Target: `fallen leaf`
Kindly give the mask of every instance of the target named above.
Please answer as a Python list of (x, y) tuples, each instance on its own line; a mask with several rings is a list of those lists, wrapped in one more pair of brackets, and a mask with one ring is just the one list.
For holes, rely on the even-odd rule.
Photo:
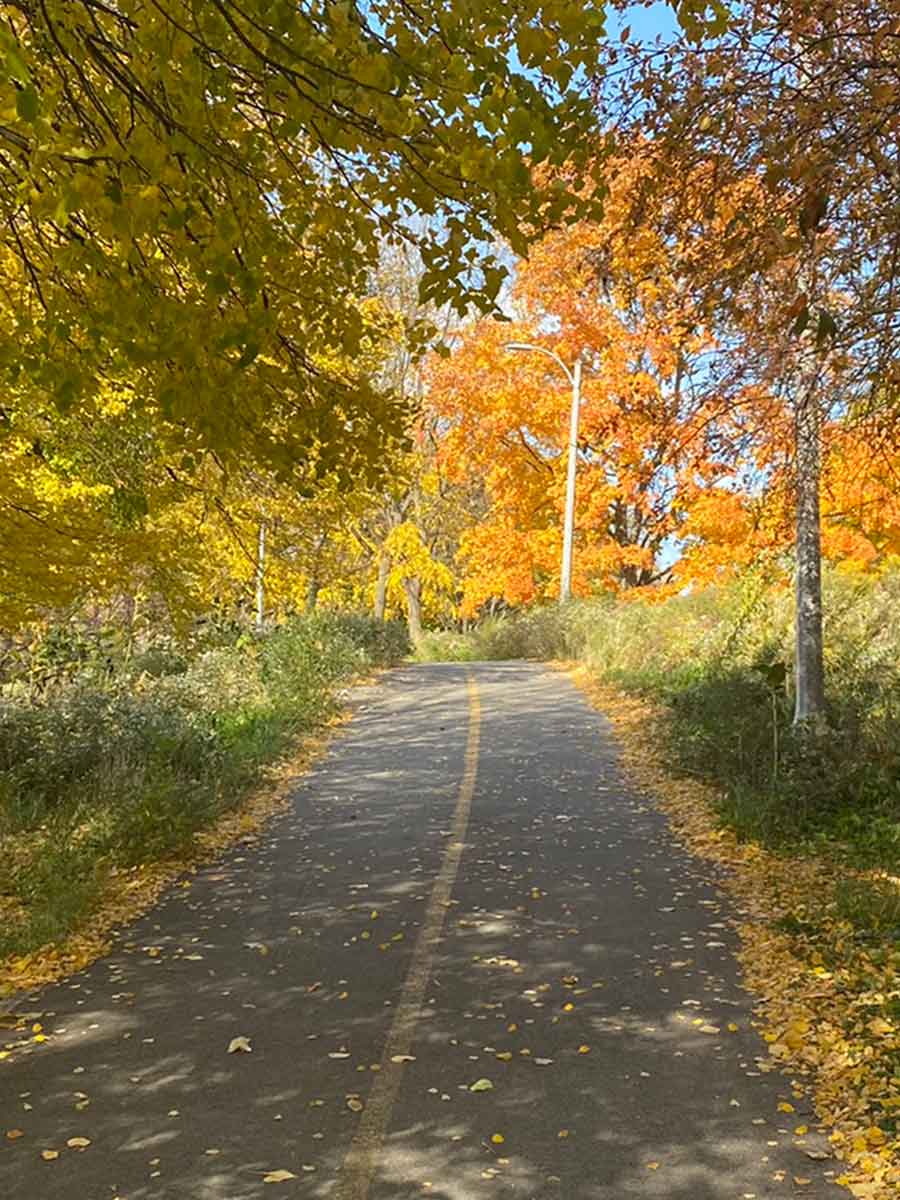
[(364, 1104), (357, 1097), (349, 1097), (346, 1102), (348, 1108), (354, 1112), (361, 1112), (364, 1108)]
[(469, 1088), (469, 1092), (484, 1092), (493, 1089), (494, 1086), (491, 1080), (486, 1078), (480, 1078), (473, 1083)]
[(827, 1160), (831, 1157), (827, 1152), (819, 1150), (806, 1150), (805, 1153), (808, 1158), (815, 1161), (823, 1161)]
[(392, 1056), (390, 1061), (395, 1064), (399, 1064), (416, 1061), (415, 1056), (408, 1054), (398, 1054)]
[(586, 1044), (578, 1046), (578, 1054), (586, 1054), (590, 1052), (590, 1046)]
[(228, 1053), (245, 1052), (252, 1052), (252, 1047), (249, 1038), (243, 1035), (234, 1037), (229, 1043), (228, 1048)]
[(267, 1173), (263, 1178), (263, 1183), (274, 1183), (285, 1182), (298, 1177), (290, 1171), (283, 1169), (279, 1169)]
[(46, 1161), (52, 1161), (59, 1158), (59, 1151), (51, 1149), (46, 1149), (41, 1152), (41, 1157)]
[(496, 1133), (492, 1135), (491, 1140), (492, 1143), (498, 1145), (505, 1143), (505, 1138), (502, 1134)]
[(68, 1139), (66, 1144), (69, 1148), (82, 1150), (89, 1146), (91, 1143), (90, 1139), (83, 1137), (76, 1136)]
[(650, 1170), (655, 1170), (659, 1169), (660, 1163), (656, 1161), (651, 1161), (646, 1164), (646, 1168)]

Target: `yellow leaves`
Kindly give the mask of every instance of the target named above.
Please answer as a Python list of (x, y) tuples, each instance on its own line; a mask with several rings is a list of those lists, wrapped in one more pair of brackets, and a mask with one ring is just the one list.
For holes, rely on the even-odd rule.
[(588, 1044), (583, 1044), (578, 1047), (578, 1054), (583, 1055), (590, 1053), (591, 1048)]
[(263, 1183), (270, 1184), (285, 1182), (298, 1178), (294, 1173), (286, 1169), (277, 1169), (267, 1173), (263, 1177)]
[[(663, 796), (663, 804), (680, 838), (698, 855), (727, 867), (727, 888), (746, 914), (741, 928), (741, 961), (750, 987), (764, 998), (759, 1010), (768, 1027), (763, 1035), (777, 1064), (790, 1066), (792, 1077), (807, 1079), (819, 1121), (838, 1127), (829, 1135), (834, 1155), (844, 1160), (846, 1170), (839, 1181), (861, 1200), (887, 1200), (900, 1186), (900, 1143), (882, 1128), (880, 1114), (900, 1112), (900, 1081), (887, 1068), (898, 1045), (896, 1024), (881, 1010), (898, 986), (897, 966), (888, 959), (878, 964), (837, 926), (825, 925), (817, 946), (781, 933), (772, 924), (785, 913), (822, 912), (822, 899), (834, 889), (832, 868), (809, 860), (781, 858), (719, 836), (715, 818), (716, 798), (694, 779), (689, 783), (673, 778), (651, 735), (659, 715), (649, 703), (588, 684), (624, 741), (628, 771), (648, 791)], [(808, 1091), (797, 1086), (792, 1097), (777, 1104), (779, 1113), (796, 1114), (796, 1099)], [(803, 1148), (811, 1162), (830, 1157), (823, 1151)], [(812, 1122), (795, 1125), (795, 1137), (805, 1137)], [(823, 942), (830, 967), (822, 966)]]
[(91, 1145), (91, 1140), (82, 1136), (75, 1136), (67, 1139), (66, 1145), (70, 1148), (82, 1151)]
[(17, 1128), (6, 1131), (6, 1138), (11, 1141), (16, 1140), (24, 1136), (24, 1131), (20, 1129)]
[(45, 1149), (41, 1151), (41, 1158), (45, 1161), (56, 1161), (59, 1157), (59, 1151), (54, 1149)]
[(896, 1028), (891, 1022), (879, 1017), (877, 1017), (868, 1022), (868, 1030), (875, 1036), (879, 1038), (886, 1038), (896, 1032)]
[(477, 1080), (469, 1086), (469, 1091), (475, 1093), (485, 1092), (493, 1089), (494, 1086), (491, 1080), (483, 1077)]
[(491, 1142), (496, 1145), (504, 1144), (505, 1140), (505, 1136), (499, 1133), (494, 1133), (491, 1137)]

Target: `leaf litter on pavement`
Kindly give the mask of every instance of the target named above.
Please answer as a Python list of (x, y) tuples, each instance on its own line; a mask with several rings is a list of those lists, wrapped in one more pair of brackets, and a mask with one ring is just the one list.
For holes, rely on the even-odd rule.
[[(742, 843), (716, 820), (713, 787), (672, 773), (660, 749), (665, 745), (660, 710), (647, 701), (599, 684), (584, 667), (568, 668), (575, 682), (612, 723), (623, 752), (625, 772), (658, 801), (676, 835), (693, 854), (727, 868), (720, 885), (734, 898), (744, 919), (737, 926), (741, 944), (739, 957), (747, 987), (759, 996), (756, 1024), (769, 1048), (766, 1069), (790, 1071), (794, 1098), (811, 1095), (820, 1121), (831, 1130), (829, 1139), (833, 1154), (845, 1168), (836, 1179), (859, 1200), (895, 1200), (900, 1193), (900, 952), (861, 945), (849, 924), (828, 912), (827, 899), (835, 890), (835, 868), (822, 861), (774, 856), (755, 843)], [(824, 1152), (807, 1150), (807, 1157), (816, 1162), (828, 1156)], [(796, 1187), (808, 1187), (810, 1179), (794, 1176)], [(795, 1110), (787, 1100), (778, 1106), (786, 1114)]]

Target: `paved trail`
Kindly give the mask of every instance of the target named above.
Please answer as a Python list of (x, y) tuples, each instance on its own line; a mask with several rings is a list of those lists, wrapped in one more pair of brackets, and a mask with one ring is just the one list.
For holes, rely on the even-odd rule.
[[(236, 849), (130, 929), (112, 955), (71, 980), (28, 999), (50, 1037), (0, 1062), (0, 1130), (21, 1129), (24, 1136), (0, 1145), (0, 1196), (5, 1200), (317, 1200), (493, 1199), (523, 1200), (742, 1200), (746, 1197), (843, 1197), (792, 1133), (809, 1113), (780, 1114), (778, 1100), (791, 1098), (788, 1081), (755, 1070), (763, 1046), (749, 1026), (749, 1000), (737, 985), (728, 910), (705, 865), (694, 862), (668, 838), (662, 817), (623, 784), (607, 726), (566, 679), (536, 665), (412, 666), (387, 675), (258, 845)], [(236, 1036), (249, 1038), (252, 1053), (226, 1053)], [(72, 1137), (91, 1139), (86, 1149), (66, 1147)], [(59, 1159), (42, 1161), (42, 1149), (59, 1149)], [(276, 1170), (296, 1176), (267, 1184)]]

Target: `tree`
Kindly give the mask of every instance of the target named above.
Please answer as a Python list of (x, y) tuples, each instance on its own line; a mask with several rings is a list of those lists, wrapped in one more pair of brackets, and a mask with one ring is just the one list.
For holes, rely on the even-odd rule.
[[(384, 436), (399, 436), (405, 419), (384, 394), (332, 367), (334, 357), (352, 358), (366, 334), (358, 309), (382, 237), (420, 242), (423, 298), (490, 306), (505, 272), (481, 250), (499, 231), (521, 248), (539, 230), (584, 207), (578, 197), (547, 182), (538, 187), (523, 162), (591, 164), (584, 135), (594, 119), (581, 74), (596, 69), (603, 14), (572, 3), (505, 6), (383, 0), (306, 5), (226, 0), (210, 4), (49, 0), (6, 6), (0, 39), (0, 218), (6, 248), (0, 256), (0, 290), (6, 310), (0, 336), (0, 367), (9, 381), (29, 380), (59, 412), (96, 395), (100, 379), (128, 376), (135, 405), (153, 408), (165, 420), (168, 442), (189, 457), (208, 450), (233, 460), (246, 453), (280, 471), (299, 458), (323, 472), (353, 477), (377, 464)], [(437, 217), (419, 239), (409, 218), (416, 212)]]
[[(693, 228), (691, 181), (700, 169), (708, 174), (708, 203), (744, 185), (754, 204), (737, 209), (716, 255), (695, 257), (689, 268), (693, 289), (717, 329), (759, 330), (758, 313), (767, 313), (768, 335), (755, 348), (792, 388), (796, 438), (797, 594), (797, 719), (817, 722), (824, 706), (821, 601), (818, 579), (820, 430), (838, 410), (895, 409), (900, 323), (898, 276), (900, 233), (893, 162), (900, 109), (895, 6), (863, 0), (840, 4), (776, 2), (737, 6), (713, 38), (694, 28), (665, 48), (619, 47), (614, 51), (625, 80), (620, 130), (650, 166), (642, 194), (632, 210), (633, 226), (640, 226), (661, 195), (667, 197), (668, 229), (674, 238)], [(761, 189), (769, 202), (762, 207), (754, 199)], [(751, 303), (761, 291), (767, 294), (764, 306)]]
[[(448, 425), (440, 451), (453, 477), (482, 479), (490, 505), (486, 519), (463, 536), (465, 611), (472, 612), (496, 595), (516, 605), (556, 594), (561, 543), (569, 385), (543, 356), (507, 353), (507, 342), (530, 342), (551, 347), (567, 363), (581, 355), (584, 363), (579, 449), (574, 592), (583, 595), (597, 588), (646, 586), (666, 578), (671, 570), (662, 557), (696, 502), (731, 470), (735, 417), (746, 390), (739, 379), (726, 388), (709, 379), (705, 364), (712, 342), (683, 301), (669, 266), (670, 248), (652, 227), (625, 246), (614, 239), (621, 194), (634, 185), (627, 164), (620, 162), (602, 223), (582, 223), (546, 236), (518, 266), (511, 298), (512, 322), (483, 320), (464, 333), (451, 359), (432, 365), (429, 402)], [(626, 255), (642, 281), (633, 293), (618, 285), (618, 258)]]

